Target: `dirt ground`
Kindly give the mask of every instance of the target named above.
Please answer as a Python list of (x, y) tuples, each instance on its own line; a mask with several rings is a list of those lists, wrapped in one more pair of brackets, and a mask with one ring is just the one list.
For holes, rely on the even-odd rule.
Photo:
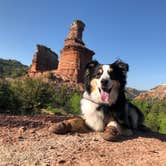
[(66, 118), (62, 116), (46, 115), (24, 116), (18, 116), (0, 115), (0, 166), (36, 166), (40, 165), (45, 166), (56, 166), (60, 165), (69, 166), (166, 166), (166, 135), (151, 132), (143, 134), (139, 133), (132, 137), (120, 140), (119, 142), (108, 142), (102, 139), (100, 132), (93, 132), (81, 134), (79, 133), (63, 135), (50, 134), (48, 131), (49, 126), (62, 120)]

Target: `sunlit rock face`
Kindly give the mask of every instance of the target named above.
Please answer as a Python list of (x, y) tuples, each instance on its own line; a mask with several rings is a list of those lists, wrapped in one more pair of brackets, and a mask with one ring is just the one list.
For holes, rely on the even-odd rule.
[(41, 45), (37, 45), (37, 48), (33, 58), (31, 67), (30, 68), (29, 75), (32, 76), (37, 75), (42, 72), (53, 70), (56, 70), (58, 66), (58, 57), (56, 53), (52, 51), (50, 50), (52, 49), (45, 47), (47, 46)]
[(139, 94), (135, 99), (143, 99), (141, 100), (156, 99), (161, 100), (166, 99), (166, 84), (163, 84), (159, 85), (151, 89), (150, 90)]
[(82, 21), (78, 20), (76, 20), (71, 24), (70, 29), (68, 35), (64, 42), (64, 47), (62, 50), (61, 49), (59, 63), (58, 61), (58, 57), (56, 53), (52, 51), (48, 48), (42, 45), (37, 45), (37, 50), (34, 56), (30, 70), (28, 75), (31, 77), (39, 76), (49, 72), (51, 72), (55, 75), (61, 76), (63, 79), (67, 79), (74, 82), (79, 83), (83, 82), (83, 77), (85, 69), (86, 64), (91, 61), (94, 54), (95, 53), (91, 50), (85, 47), (85, 45), (82, 39), (83, 33), (84, 27), (85, 29), (85, 25)]
[(82, 39), (82, 35), (85, 25), (82, 21), (78, 20), (75, 20), (71, 25), (69, 33), (64, 43), (64, 47), (61, 51), (60, 60), (58, 67), (58, 72), (65, 76), (69, 77), (72, 81), (79, 82), (83, 82), (83, 77), (84, 73), (85, 65), (92, 60), (92, 56), (94, 55), (94, 52), (87, 48), (86, 48), (84, 43)]

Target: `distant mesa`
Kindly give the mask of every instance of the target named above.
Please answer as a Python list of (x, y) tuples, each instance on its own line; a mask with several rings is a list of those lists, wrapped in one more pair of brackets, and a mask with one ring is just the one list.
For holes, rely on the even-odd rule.
[(160, 85), (159, 85), (153, 88), (148, 91), (140, 93), (135, 99), (147, 100), (152, 99), (162, 100), (166, 99), (166, 84), (162, 84)]
[(69, 80), (78, 83), (83, 81), (84, 70), (87, 63), (91, 61), (93, 56), (95, 53), (91, 50), (85, 47), (85, 45), (82, 39), (82, 36), (85, 25), (82, 21), (78, 20), (76, 20), (71, 24), (69, 33), (67, 37), (64, 42), (64, 47), (61, 51), (60, 53), (60, 57), (59, 61), (58, 58), (57, 54), (50, 49), (45, 46), (41, 45), (37, 45), (37, 50), (33, 57), (32, 64), (28, 73), (29, 78), (30, 77), (37, 77), (51, 72), (52, 73), (56, 76), (61, 77), (65, 80)]

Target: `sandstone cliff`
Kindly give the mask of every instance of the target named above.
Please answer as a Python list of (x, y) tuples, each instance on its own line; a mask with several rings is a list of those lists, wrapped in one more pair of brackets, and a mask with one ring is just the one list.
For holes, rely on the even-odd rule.
[(83, 77), (85, 69), (86, 64), (92, 60), (92, 56), (95, 55), (93, 51), (85, 47), (85, 45), (82, 39), (83, 33), (83, 32), (85, 25), (82, 21), (78, 20), (76, 20), (71, 24), (70, 28), (69, 33), (64, 43), (64, 47), (62, 50), (61, 49), (59, 63), (56, 53), (55, 53), (45, 46), (39, 45), (37, 45), (37, 50), (33, 58), (32, 64), (28, 75), (31, 77), (41, 76), (45, 74), (52, 73), (55, 77), (60, 76), (63, 80), (67, 80), (78, 83), (83, 82)]
[(144, 100), (151, 99), (156, 99), (161, 100), (166, 99), (166, 84), (162, 84), (160, 85), (159, 85), (153, 88), (148, 91), (140, 93), (135, 99), (140, 99)]

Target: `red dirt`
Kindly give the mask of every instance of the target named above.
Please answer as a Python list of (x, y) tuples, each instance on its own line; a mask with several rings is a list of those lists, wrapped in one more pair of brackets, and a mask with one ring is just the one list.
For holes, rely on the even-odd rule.
[(24, 116), (18, 116), (0, 115), (0, 166), (18, 165), (25, 166), (41, 165), (50, 166), (55, 165), (89, 166), (93, 165), (98, 166), (157, 166), (166, 166), (166, 135), (162, 134), (149, 132), (144, 134), (138, 133), (133, 137), (127, 138), (122, 140), (118, 142), (108, 142), (103, 140), (100, 132), (93, 132), (81, 134), (77, 133), (73, 134), (62, 135), (50, 134), (47, 129), (54, 123), (55, 123), (67, 118), (63, 116), (46, 115)]

